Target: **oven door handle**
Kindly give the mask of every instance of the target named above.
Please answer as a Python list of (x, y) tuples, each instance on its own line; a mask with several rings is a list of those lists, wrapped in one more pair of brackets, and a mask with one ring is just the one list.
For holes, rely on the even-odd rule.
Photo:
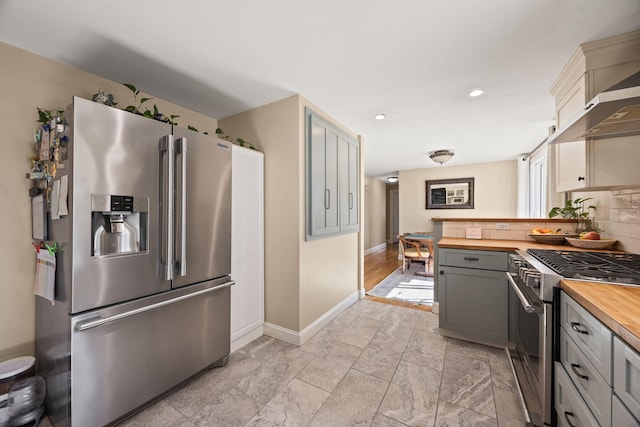
[(511, 286), (521, 303), (524, 309), (528, 313), (543, 313), (542, 307), (537, 306), (531, 303), (515, 281), (514, 279), (515, 273), (506, 272), (507, 278)]

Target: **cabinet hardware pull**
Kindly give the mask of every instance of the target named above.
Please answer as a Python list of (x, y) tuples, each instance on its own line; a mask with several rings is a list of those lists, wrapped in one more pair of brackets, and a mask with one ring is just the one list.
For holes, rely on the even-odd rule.
[(479, 258), (477, 257), (464, 257), (464, 260), (469, 261), (479, 261)]
[(572, 363), (570, 364), (572, 372), (580, 378), (588, 381), (589, 380), (589, 376), (581, 374), (576, 370), (581, 367), (579, 364)]
[(579, 176), (578, 179), (578, 181), (584, 181), (585, 179), (585, 177), (581, 176)]
[(589, 335), (589, 331), (582, 329), (579, 328), (580, 325), (582, 325), (578, 322), (571, 322), (570, 324), (572, 329), (577, 332), (582, 334)]
[(328, 210), (330, 209), (330, 189), (326, 189), (325, 192), (325, 209)]
[(565, 411), (564, 410), (564, 415), (565, 419), (569, 425), (571, 427), (578, 427), (574, 424), (570, 422), (572, 421), (569, 419), (569, 416), (573, 417), (574, 416), (573, 412)]
[(440, 276), (441, 275), (444, 275), (444, 271), (440, 270), (442, 271), (439, 271)]

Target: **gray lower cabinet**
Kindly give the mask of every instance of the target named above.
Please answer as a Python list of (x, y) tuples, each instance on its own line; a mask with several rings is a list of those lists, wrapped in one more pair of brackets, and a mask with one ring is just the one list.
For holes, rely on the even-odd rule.
[(560, 362), (555, 362), (555, 404), (558, 426), (573, 426), (596, 425), (603, 427), (622, 427), (631, 426), (640, 427), (640, 355), (631, 348), (576, 301), (564, 292), (561, 292), (559, 341), (560, 347)]
[(636, 427), (640, 425), (640, 423), (629, 411), (622, 403), (616, 395), (612, 395), (612, 426), (619, 427)]
[(631, 348), (624, 342), (617, 337), (614, 337), (614, 363), (614, 390), (616, 394), (635, 418), (640, 419), (640, 355)]
[(439, 253), (440, 260), (438, 273), (439, 287), (439, 323), (441, 332), (446, 335), (490, 345), (503, 346), (507, 344), (508, 338), (508, 284), (505, 273), (507, 269), (507, 253), (503, 252), (448, 249), (441, 249)]
[(560, 363), (556, 361), (555, 366), (555, 408), (557, 416), (557, 426), (562, 427), (573, 427), (577, 426), (584, 427), (588, 426), (595, 427), (599, 427), (598, 423), (573, 385), (571, 380)]
[(584, 401), (595, 417), (601, 426), (611, 426), (611, 387), (598, 371), (585, 354), (581, 351), (576, 343), (571, 339), (563, 328), (561, 328), (559, 340), (560, 342), (560, 356), (561, 362), (566, 372)]

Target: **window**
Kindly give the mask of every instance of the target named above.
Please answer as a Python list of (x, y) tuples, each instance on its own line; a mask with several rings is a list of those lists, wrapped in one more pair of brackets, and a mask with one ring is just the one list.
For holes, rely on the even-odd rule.
[(529, 162), (529, 216), (533, 218), (542, 218), (547, 216), (547, 208), (546, 204), (547, 194), (547, 155), (546, 144), (545, 146), (545, 150), (530, 157)]

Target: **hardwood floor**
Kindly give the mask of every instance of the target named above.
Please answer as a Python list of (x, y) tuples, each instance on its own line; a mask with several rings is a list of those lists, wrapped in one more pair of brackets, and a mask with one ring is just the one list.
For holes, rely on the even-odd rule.
[[(399, 267), (401, 267), (401, 261), (398, 260), (398, 248), (397, 244), (387, 244), (386, 248), (372, 253), (364, 257), (364, 286), (366, 293), (373, 288), (385, 278)], [(400, 301), (372, 296), (367, 295), (365, 299), (393, 305), (407, 307), (423, 311), (431, 311), (431, 307), (427, 306)]]

